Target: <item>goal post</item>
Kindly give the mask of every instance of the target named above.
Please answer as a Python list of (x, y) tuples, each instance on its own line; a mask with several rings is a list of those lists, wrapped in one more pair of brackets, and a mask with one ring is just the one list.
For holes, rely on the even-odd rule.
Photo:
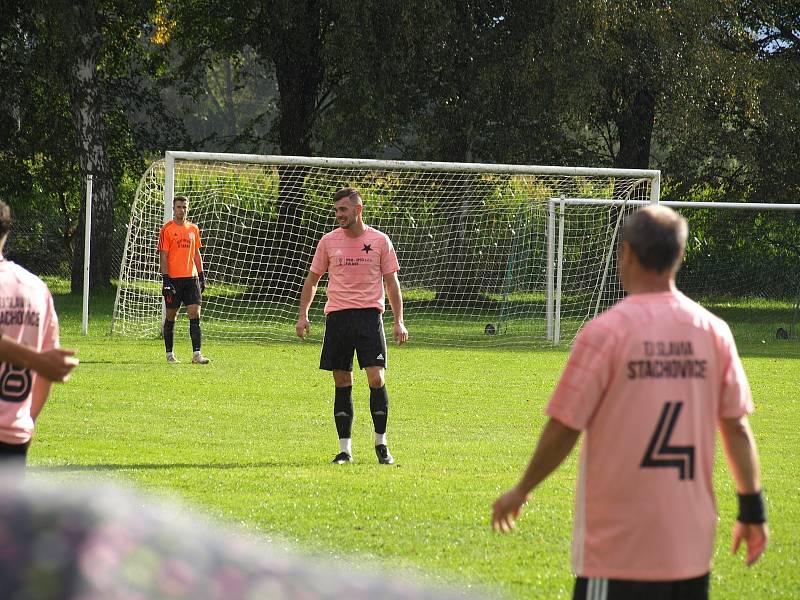
[[(178, 195), (189, 197), (189, 219), (200, 226), (207, 286), (203, 301), (204, 336), (210, 339), (250, 339), (284, 341), (293, 340), (299, 294), (319, 237), (336, 227), (332, 209), (332, 193), (346, 185), (359, 188), (365, 200), (364, 222), (388, 234), (397, 249), (408, 324), (414, 343), (466, 347), (477, 345), (527, 347), (552, 340), (555, 313), (547, 308), (555, 289), (548, 286), (548, 274), (553, 268), (556, 251), (548, 246), (548, 228), (557, 224), (550, 208), (550, 198), (575, 198), (657, 200), (660, 189), (659, 172), (647, 170), (371, 160), (177, 152), (169, 152), (145, 172), (133, 203), (111, 332), (138, 337), (158, 337), (162, 320), (157, 243), (159, 227), (171, 218), (172, 199)], [(584, 274), (599, 272), (614, 224), (612, 206), (585, 233), (586, 246), (579, 256), (564, 256)], [(311, 311), (312, 339), (321, 340), (325, 277)], [(588, 286), (575, 292), (585, 299), (594, 297)], [(587, 286), (598, 284), (595, 276), (586, 276)]]
[[(547, 339), (557, 345), (561, 340), (563, 290), (565, 286), (565, 277), (574, 277), (571, 272), (578, 272), (581, 279), (576, 283), (590, 290), (592, 296), (588, 298), (583, 297), (571, 304), (566, 312), (573, 322), (569, 332), (569, 340), (586, 320), (598, 314), (601, 308), (622, 297), (623, 291), (615, 275), (614, 261), (620, 227), (625, 216), (637, 208), (649, 204), (658, 203), (658, 197), (646, 200), (632, 199), (628, 196), (619, 199), (567, 198), (550, 198), (548, 204), (548, 218), (547, 241), (548, 254), (547, 275)], [(597, 250), (601, 255), (594, 268), (586, 268), (579, 264), (565, 263), (565, 234), (568, 246), (587, 243), (581, 237), (584, 231), (596, 229), (595, 223), (599, 220), (607, 222), (605, 238)], [(573, 210), (571, 214), (575, 219), (567, 219), (567, 212), (570, 207), (582, 207), (582, 211)]]

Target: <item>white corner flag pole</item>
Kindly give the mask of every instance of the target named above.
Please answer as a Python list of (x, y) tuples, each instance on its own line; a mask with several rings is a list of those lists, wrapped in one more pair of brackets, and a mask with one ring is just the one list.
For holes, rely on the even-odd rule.
[(83, 291), (82, 322), (82, 331), (83, 335), (88, 335), (89, 282), (90, 252), (90, 243), (92, 227), (92, 190), (93, 176), (89, 173), (86, 180), (85, 216), (84, 239)]

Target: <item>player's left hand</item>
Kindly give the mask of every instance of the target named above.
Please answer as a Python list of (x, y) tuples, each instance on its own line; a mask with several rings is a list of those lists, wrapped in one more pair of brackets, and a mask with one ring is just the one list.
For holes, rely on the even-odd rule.
[(521, 492), (516, 486), (499, 497), (493, 505), (492, 524), (492, 530), (507, 533), (515, 530), (515, 521), (519, 518), (522, 508), (529, 498), (530, 494)]
[(47, 380), (55, 382), (66, 382), (69, 378), (72, 371), (79, 363), (79, 359), (75, 358), (76, 350), (63, 348), (55, 348), (50, 350), (37, 353), (31, 361), (31, 368)]
[(766, 524), (749, 524), (743, 523), (737, 520), (734, 524), (733, 533), (732, 554), (737, 554), (742, 541), (746, 542), (747, 551), (746, 563), (748, 567), (753, 565), (760, 557), (766, 549), (769, 532)]
[(300, 339), (304, 340), (308, 334), (310, 330), (310, 320), (306, 317), (300, 317), (296, 323), (296, 334)]
[(409, 337), (408, 331), (402, 322), (395, 322), (393, 328), (393, 337), (397, 345), (399, 346), (408, 341)]
[(204, 272), (203, 273), (202, 271), (198, 273), (198, 277), (201, 294), (204, 293), (204, 292), (206, 288), (206, 284)]

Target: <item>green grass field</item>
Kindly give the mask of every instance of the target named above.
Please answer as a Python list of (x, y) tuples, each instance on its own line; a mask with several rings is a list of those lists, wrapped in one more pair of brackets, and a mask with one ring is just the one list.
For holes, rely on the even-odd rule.
[[(575, 455), (537, 490), (513, 536), (493, 535), (488, 526), (491, 502), (522, 472), (543, 422), (543, 406), (566, 360), (567, 350), (468, 350), (409, 346), (391, 349), (387, 382), (391, 407), (388, 442), (398, 462), (394, 467), (379, 466), (374, 458), (365, 376), (358, 374), (355, 385), (356, 421), (354, 428), (355, 464), (338, 467), (327, 464), (338, 449), (332, 419), (332, 385), (329, 374), (317, 370), (319, 345), (303, 343), (236, 343), (205, 340), (204, 351), (214, 362), (204, 367), (189, 364), (188, 322), (182, 317), (176, 329), (176, 351), (183, 364), (165, 364), (162, 341), (107, 338), (113, 295), (93, 298), (90, 336), (80, 335), (80, 297), (61, 294), (55, 297), (62, 325), (62, 345), (78, 348), (82, 363), (68, 384), (55, 387), (39, 423), (28, 461), (33, 477), (100, 477), (123, 481), (152, 492), (174, 494), (200, 511), (264, 537), (330, 558), (340, 557), (359, 565), (379, 564), (414, 573), (425, 582), (455, 584), (515, 598), (571, 598), (572, 580), (569, 558)], [(772, 536), (767, 555), (751, 570), (729, 552), (729, 535), (736, 508), (732, 483), (721, 455), (716, 470), (720, 523), (712, 576), (714, 598), (800, 598), (800, 361), (800, 342), (775, 340), (774, 333), (748, 323), (747, 310), (730, 310), (733, 325), (758, 407), (752, 421), (761, 454)]]

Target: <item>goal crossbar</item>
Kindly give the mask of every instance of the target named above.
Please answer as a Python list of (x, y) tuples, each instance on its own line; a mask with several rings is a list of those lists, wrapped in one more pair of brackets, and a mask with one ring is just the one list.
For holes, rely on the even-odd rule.
[(168, 160), (194, 160), (275, 165), (322, 167), (376, 170), (397, 170), (451, 172), (524, 174), (539, 174), (569, 176), (591, 176), (639, 178), (660, 182), (660, 170), (575, 167), (479, 163), (388, 160), (268, 155), (215, 153), (179, 151), (167, 151), (164, 158)]

